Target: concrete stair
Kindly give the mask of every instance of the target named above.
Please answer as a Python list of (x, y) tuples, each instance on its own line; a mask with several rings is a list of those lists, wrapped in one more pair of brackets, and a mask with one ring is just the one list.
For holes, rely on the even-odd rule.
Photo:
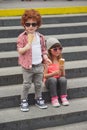
[(17, 37), (23, 30), (23, 29), (20, 25), (20, 17), (10, 17), (0, 18), (0, 130), (24, 130), (24, 129), (28, 130), (39, 129), (49, 127), (48, 129), (50, 129), (50, 127), (63, 125), (67, 125), (73, 123), (87, 121), (87, 67), (87, 18), (87, 14), (77, 14), (73, 15), (57, 15), (43, 16), (43, 24), (39, 31), (45, 35), (46, 39), (49, 37), (53, 36), (59, 39), (63, 46), (63, 55), (66, 60), (65, 66), (66, 70), (66, 74), (68, 81), (68, 98), (70, 101), (70, 106), (66, 107), (62, 106), (59, 108), (53, 108), (50, 104), (50, 98), (48, 90), (45, 87), (43, 83), (43, 97), (48, 105), (48, 109), (44, 110), (41, 110), (34, 106), (34, 87), (33, 83), (29, 93), (29, 97), (30, 111), (26, 113), (22, 113), (20, 110), (20, 97), (22, 86), (22, 75), (20, 66), (18, 66), (17, 60), (18, 54), (16, 50), (16, 45)]
[[(20, 103), (20, 97), (22, 86), (22, 84), (16, 84), (18, 85), (13, 85), (1, 86), (0, 89), (0, 109), (5, 108), (14, 107), (18, 107)], [(87, 96), (87, 79), (86, 77), (84, 78), (78, 78), (74, 79), (76, 78), (70, 79), (68, 81), (68, 98), (70, 99), (79, 98), (83, 97), (82, 98)], [(30, 105), (34, 105), (34, 85), (32, 85), (32, 86), (29, 93), (29, 103)], [(43, 89), (43, 93), (44, 99), (47, 101), (45, 102), (50, 102), (50, 100), (49, 93), (45, 87), (44, 85)]]
[[(0, 112), (0, 123), (1, 121), (0, 128), (2, 130), (2, 129), (5, 130), (7, 129), (12, 130), (22, 130), (26, 129), (27, 130), (31, 130), (49, 127), (58, 125), (62, 125), (79, 122), (87, 120), (87, 103), (86, 105), (87, 98), (82, 98), (78, 100), (77, 99), (73, 100), (70, 101), (70, 106), (66, 107), (61, 106), (60, 108), (53, 108), (49, 103), (48, 105), (48, 109), (44, 109), (44, 110), (41, 109), (37, 110), (39, 109), (35, 106), (31, 106), (30, 109), (30, 111), (26, 113), (20, 113), (22, 112), (18, 109), (20, 108), (11, 108), (3, 110), (3, 108)], [(5, 116), (5, 117), (3, 116), (4, 114)]]
[(83, 122), (77, 123), (74, 124), (70, 124), (61, 126), (52, 127), (41, 129), (36, 129), (39, 130), (74, 130), (72, 129), (79, 130), (86, 130), (87, 128), (87, 121)]

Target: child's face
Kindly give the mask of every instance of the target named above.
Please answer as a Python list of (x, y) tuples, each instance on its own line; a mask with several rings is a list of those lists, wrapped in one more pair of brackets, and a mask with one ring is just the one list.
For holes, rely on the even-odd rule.
[(36, 21), (32, 19), (28, 19), (25, 24), (24, 26), (26, 31), (29, 33), (34, 33), (37, 29), (38, 25), (37, 27), (37, 21)]
[(54, 56), (59, 56), (62, 52), (62, 48), (60, 47), (55, 47), (51, 49), (51, 54)]

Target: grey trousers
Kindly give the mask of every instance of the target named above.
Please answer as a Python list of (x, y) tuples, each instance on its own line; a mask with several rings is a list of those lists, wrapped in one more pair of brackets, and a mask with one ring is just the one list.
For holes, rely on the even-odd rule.
[(51, 97), (58, 96), (67, 95), (67, 79), (64, 77), (57, 78), (51, 77), (52, 78), (48, 78), (45, 83), (45, 84), (47, 88), (48, 90), (49, 88), (50, 95)]
[(32, 83), (34, 83), (35, 91), (35, 99), (42, 96), (42, 86), (43, 72), (43, 64), (40, 64), (36, 65), (32, 65), (32, 67), (33, 68), (29, 69), (22, 68), (23, 76), (23, 89), (21, 95), (21, 100), (29, 98), (28, 97), (29, 90), (31, 87)]

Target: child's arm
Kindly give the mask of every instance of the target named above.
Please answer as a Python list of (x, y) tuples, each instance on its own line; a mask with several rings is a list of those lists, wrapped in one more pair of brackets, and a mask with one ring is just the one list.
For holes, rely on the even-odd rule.
[(44, 63), (49, 64), (47, 65), (52, 64), (52, 62), (48, 57), (46, 54), (42, 57), (44, 57)]
[[(34, 37), (34, 35), (32, 34), (28, 34), (28, 43), (23, 47), (18, 47), (18, 50), (19, 54), (23, 54), (30, 49), (31, 44)], [(20, 42), (20, 41), (19, 40), (19, 42)]]
[(61, 69), (61, 76), (65, 76), (65, 72), (64, 65)]
[(22, 48), (18, 48), (18, 50), (19, 54), (23, 54), (30, 49), (30, 45), (29, 44), (25, 44), (27, 45)]

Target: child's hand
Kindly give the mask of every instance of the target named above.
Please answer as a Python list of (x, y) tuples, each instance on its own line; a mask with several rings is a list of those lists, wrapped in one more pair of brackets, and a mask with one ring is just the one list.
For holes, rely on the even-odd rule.
[(18, 52), (20, 53), (18, 54), (23, 54), (30, 49), (30, 44), (27, 43), (23, 48), (19, 48)]
[(61, 71), (59, 70), (57, 70), (53, 72), (53, 76), (61, 75)]
[(60, 65), (60, 69), (61, 71), (64, 70), (64, 65)]
[(33, 40), (34, 36), (34, 34), (29, 33), (28, 36), (28, 43), (31, 44)]
[(30, 44), (26, 44), (24, 48), (25, 48), (25, 52), (26, 51), (30, 49)]
[(45, 62), (46, 62), (47, 66), (48, 65), (52, 64), (52, 62), (48, 57)]

